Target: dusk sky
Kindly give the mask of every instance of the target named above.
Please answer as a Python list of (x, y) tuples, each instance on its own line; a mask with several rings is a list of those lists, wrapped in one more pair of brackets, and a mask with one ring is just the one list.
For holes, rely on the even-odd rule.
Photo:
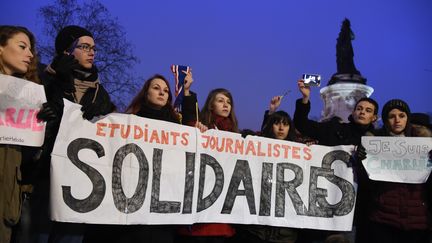
[[(432, 88), (432, 0), (364, 0), (360, 1), (346, 0), (313, 0), (291, 1), (287, 0), (247, 1), (188, 1), (161, 0), (155, 1), (101, 1), (117, 19), (126, 31), (126, 38), (133, 44), (136, 55), (141, 61), (134, 69), (138, 75), (147, 78), (158, 72), (169, 78), (173, 87), (173, 77), (169, 69), (171, 63), (192, 66), (195, 81), (192, 90), (198, 93), (198, 99), (201, 108), (210, 89), (222, 87), (232, 92), (240, 128), (259, 129), (263, 115), (272, 96), (281, 95), (287, 90), (292, 90), (283, 100), (280, 108), (293, 115), (295, 100), (300, 97), (296, 82), (303, 73), (319, 73), (323, 76), (322, 88), (336, 71), (336, 41), (344, 17), (349, 19), (356, 38), (353, 42), (355, 66), (367, 80), (367, 84), (375, 89), (371, 97), (377, 100), (381, 108), (388, 99), (397, 98), (405, 100), (414, 112), (432, 112), (431, 100)], [(28, 0), (14, 1), (8, 0), (1, 3), (0, 24), (20, 25), (28, 27), (39, 39), (45, 38), (41, 35), (42, 21), (37, 9), (52, 2)], [(318, 88), (314, 88), (311, 95), (312, 109), (310, 117), (319, 118), (323, 105)]]

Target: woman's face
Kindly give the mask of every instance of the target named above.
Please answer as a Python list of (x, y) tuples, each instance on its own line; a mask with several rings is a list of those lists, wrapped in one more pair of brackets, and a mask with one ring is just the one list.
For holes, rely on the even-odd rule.
[(273, 138), (278, 139), (284, 140), (287, 138), (290, 127), (289, 124), (282, 121), (280, 121), (278, 122), (273, 124), (273, 132), (275, 137)]
[(147, 94), (147, 96), (148, 104), (152, 107), (156, 109), (160, 109), (166, 105), (169, 97), (169, 89), (164, 80), (157, 78), (151, 81)]
[(8, 40), (5, 46), (0, 46), (0, 63), (5, 71), (7, 75), (22, 74), (27, 72), (30, 64), (33, 57), (31, 50), (31, 46), (30, 41), (27, 35), (23, 33), (17, 33)]
[(216, 94), (214, 101), (212, 105), (212, 110), (215, 114), (220, 116), (223, 117), (229, 117), (231, 110), (231, 100), (225, 95), (221, 93), (217, 93), (219, 94)]
[(88, 36), (83, 36), (78, 39), (77, 47), (76, 45), (76, 47), (72, 53), (81, 66), (88, 69), (92, 68), (94, 62), (95, 54), (95, 43), (93, 38)]
[(399, 134), (403, 133), (406, 127), (407, 123), (408, 117), (406, 113), (400, 110), (395, 108), (390, 111), (388, 115), (387, 122), (391, 132), (395, 134)]

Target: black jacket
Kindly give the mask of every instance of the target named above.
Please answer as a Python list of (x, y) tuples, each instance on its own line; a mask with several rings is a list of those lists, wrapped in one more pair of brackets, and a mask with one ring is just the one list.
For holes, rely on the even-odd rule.
[(153, 109), (146, 104), (142, 104), (140, 109), (136, 115), (139, 116), (154, 119), (166, 121), (175, 123), (180, 124), (180, 123), (185, 125), (194, 126), (196, 121), (197, 114), (196, 113), (197, 98), (195, 93), (191, 92), (191, 96), (184, 96), (182, 103), (182, 107), (181, 118), (176, 116), (169, 108), (170, 105), (166, 106), (159, 110)]
[(197, 120), (197, 100), (197, 96), (195, 92), (190, 91), (190, 96), (184, 96), (183, 98), (181, 115), (182, 113), (182, 124), (191, 126), (195, 126), (195, 124)]
[(135, 114), (138, 116), (152, 119), (166, 121), (176, 123), (180, 123), (179, 119), (175, 116), (169, 108), (169, 106), (166, 106), (159, 110), (155, 109), (152, 108), (145, 104), (142, 104), (140, 110)]
[[(64, 106), (63, 98), (70, 100), (71, 102), (75, 102), (73, 95), (64, 91), (61, 85), (59, 85), (60, 80), (57, 80), (57, 77), (43, 70), (44, 66), (39, 66), (39, 75), (45, 90), (47, 101), (54, 110), (56, 114), (56, 119), (48, 121), (46, 125), (45, 139), (42, 148), (42, 152), (39, 159), (40, 172), (42, 177), (49, 177), (49, 163), (51, 159), (50, 155), (52, 151), (59, 128)], [(96, 95), (96, 88), (89, 88), (81, 99), (80, 104), (84, 107), (91, 105), (93, 99), (98, 101), (94, 103), (102, 104), (97, 110), (98, 115), (104, 115), (112, 112), (115, 110), (115, 106), (111, 101), (109, 95), (102, 85), (99, 85), (99, 89)]]
[(361, 137), (368, 131), (373, 131), (373, 125), (363, 126), (357, 124), (352, 121), (348, 123), (341, 123), (337, 118), (324, 122), (318, 122), (308, 119), (308, 115), (310, 111), (310, 101), (307, 105), (302, 103), (302, 99), (298, 99), (296, 102), (296, 107), (293, 120), (296, 128), (300, 133), (311, 138), (318, 140), (318, 144), (327, 146), (348, 145), (359, 145), (361, 142)]

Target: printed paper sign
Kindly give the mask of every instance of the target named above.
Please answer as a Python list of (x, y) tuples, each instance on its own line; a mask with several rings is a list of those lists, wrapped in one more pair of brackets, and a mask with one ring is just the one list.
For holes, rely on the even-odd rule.
[(0, 74), (0, 144), (11, 144), (29, 146), (40, 146), (43, 144), (45, 131), (45, 123), (37, 120), (36, 116), (43, 103), (46, 102), (45, 93), (43, 86), (26, 80), (7, 75)]

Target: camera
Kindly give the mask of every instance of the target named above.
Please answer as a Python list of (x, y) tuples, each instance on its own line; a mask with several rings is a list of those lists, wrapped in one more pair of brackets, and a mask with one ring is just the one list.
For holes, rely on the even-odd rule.
[(302, 77), (303, 80), (305, 85), (308, 86), (315, 86), (319, 87), (320, 85), (321, 75), (317, 74), (303, 74)]

